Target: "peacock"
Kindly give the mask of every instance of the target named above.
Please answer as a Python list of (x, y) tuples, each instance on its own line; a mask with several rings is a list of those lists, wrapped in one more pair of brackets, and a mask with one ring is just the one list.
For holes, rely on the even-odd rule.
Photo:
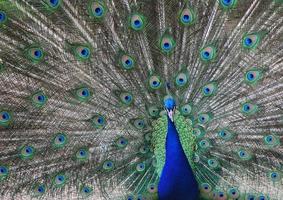
[(283, 0), (73, 0), (0, 0), (0, 199), (43, 199), (146, 200), (283, 200)]

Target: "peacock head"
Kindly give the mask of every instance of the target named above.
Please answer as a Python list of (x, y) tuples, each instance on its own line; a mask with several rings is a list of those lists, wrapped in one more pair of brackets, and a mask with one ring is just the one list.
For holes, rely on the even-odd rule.
[(164, 99), (164, 107), (170, 120), (173, 122), (174, 120), (173, 116), (174, 116), (175, 111), (176, 107), (176, 103), (173, 97), (168, 95), (168, 97), (167, 95)]

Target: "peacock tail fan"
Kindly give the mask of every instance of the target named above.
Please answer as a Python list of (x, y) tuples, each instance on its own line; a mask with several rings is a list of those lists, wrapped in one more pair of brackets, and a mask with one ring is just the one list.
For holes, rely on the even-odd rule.
[[(0, 181), (0, 199), (84, 199), (131, 200), (158, 199), (158, 185), (166, 160), (166, 143), (168, 116), (163, 104), (164, 98), (173, 97), (176, 102), (172, 119), (177, 130), (182, 149), (197, 181), (200, 199), (230, 200), (235, 199), (256, 200), (283, 200), (283, 77), (283, 54), (282, 47), (283, 7), (282, 0), (154, 0), (88, 0), (84, 1), (62, 0), (0, 0)], [(180, 197), (185, 200), (190, 197)]]

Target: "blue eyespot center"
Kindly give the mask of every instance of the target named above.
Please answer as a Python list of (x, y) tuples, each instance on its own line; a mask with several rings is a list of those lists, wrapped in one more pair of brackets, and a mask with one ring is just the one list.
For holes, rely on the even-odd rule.
[(210, 53), (206, 51), (204, 52), (203, 53), (204, 58), (209, 58), (210, 54)]
[(43, 186), (39, 186), (38, 188), (38, 192), (41, 193), (45, 192), (44, 191), (44, 190)]
[(58, 140), (61, 142), (63, 142), (65, 140), (64, 136), (59, 136)]
[(0, 12), (0, 22), (1, 22), (5, 21), (6, 17), (6, 16), (5, 12), (1, 11)]
[(126, 66), (127, 65), (128, 66), (132, 64), (132, 61), (128, 59), (125, 61)]
[(231, 4), (232, 0), (222, 0), (223, 4), (227, 6), (229, 6)]
[(42, 95), (40, 95), (37, 97), (38, 101), (43, 102), (45, 99), (46, 98)]
[(31, 147), (27, 147), (25, 150), (27, 154), (28, 152), (28, 154), (32, 152), (32, 148)]
[(7, 169), (4, 167), (0, 167), (0, 172), (3, 174), (7, 173)]
[(41, 50), (35, 50), (34, 52), (34, 56), (38, 58), (39, 58), (43, 55), (42, 54)]
[(135, 20), (134, 23), (135, 26), (139, 28), (142, 24), (140, 20)]
[(248, 46), (252, 45), (252, 39), (248, 37), (247, 37), (244, 42), (246, 42), (244, 43)]
[(89, 50), (85, 48), (83, 50), (82, 48), (81, 54), (82, 56), (87, 57), (89, 54)]
[(84, 188), (84, 192), (87, 193), (91, 192), (90, 191), (89, 188)]
[(157, 81), (153, 81), (153, 85), (156, 86), (158, 85), (158, 82)]
[(59, 2), (59, 0), (50, 0), (51, 5), (53, 6), (57, 6)]
[(268, 136), (267, 139), (267, 141), (271, 142), (273, 139), (271, 136)]
[(95, 12), (97, 16), (101, 16), (103, 13), (103, 9), (99, 7), (97, 7), (96, 9), (95, 7)]
[(254, 74), (252, 73), (248, 73), (248, 80), (253, 80), (254, 78)]
[(3, 112), (5, 113), (2, 113), (2, 119), (4, 120), (8, 120), (10, 117), (8, 113), (7, 112)]
[(81, 96), (89, 96), (89, 91), (86, 89), (84, 89), (81, 94), (83, 95)]
[(169, 48), (170, 50), (170, 44), (167, 42), (163, 44), (163, 47), (168, 50)]
[(244, 105), (244, 111), (249, 111), (250, 110), (250, 106), (248, 105)]
[(0, 23), (5, 21), (6, 19), (6, 13), (2, 11), (0, 11)]
[(104, 120), (102, 117), (99, 117), (97, 120), (98, 123), (101, 124), (105, 121)]
[(60, 175), (61, 176), (57, 176), (57, 179), (62, 182), (64, 179), (64, 177)]
[(187, 23), (190, 22), (190, 16), (188, 15), (184, 15), (183, 17), (183, 21)]

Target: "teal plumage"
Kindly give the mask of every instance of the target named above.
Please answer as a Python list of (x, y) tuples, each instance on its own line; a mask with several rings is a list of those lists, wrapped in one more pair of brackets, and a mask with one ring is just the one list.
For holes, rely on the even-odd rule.
[[(282, 48), (283, 6), (281, 0), (171, 0), (142, 1), (130, 0), (92, 0), (82, 1), (60, 0), (0, 0), (0, 194), (0, 199), (110, 199), (117, 200), (158, 199), (160, 178), (166, 162), (166, 146), (167, 120), (173, 119), (179, 139), (178, 148), (182, 148), (183, 159), (187, 159), (198, 185), (200, 199), (258, 199), (283, 200), (283, 161), (282, 137), (283, 125)], [(170, 114), (164, 107), (163, 99), (174, 98), (176, 106)]]

